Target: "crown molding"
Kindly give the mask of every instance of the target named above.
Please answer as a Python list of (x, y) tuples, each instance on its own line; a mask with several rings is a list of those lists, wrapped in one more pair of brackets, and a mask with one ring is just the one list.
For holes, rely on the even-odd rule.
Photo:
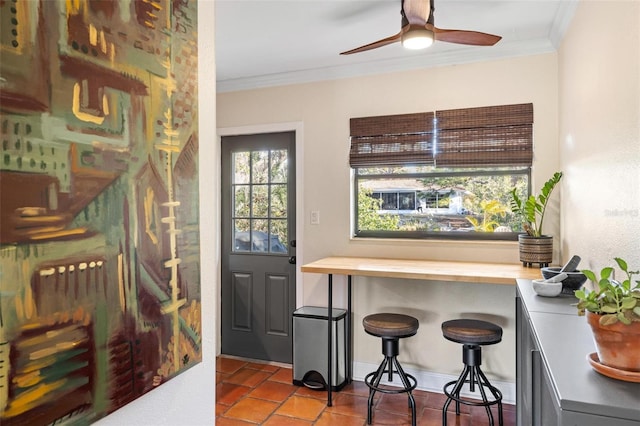
[(258, 89), (278, 86), (309, 83), (321, 81), (342, 79), (383, 74), (442, 66), (453, 65), (534, 55), (552, 52), (556, 50), (549, 39), (540, 39), (495, 46), (488, 50), (473, 48), (458, 50), (454, 52), (443, 52), (431, 55), (426, 55), (375, 61), (353, 65), (318, 68), (314, 69), (217, 81), (216, 87), (218, 93)]

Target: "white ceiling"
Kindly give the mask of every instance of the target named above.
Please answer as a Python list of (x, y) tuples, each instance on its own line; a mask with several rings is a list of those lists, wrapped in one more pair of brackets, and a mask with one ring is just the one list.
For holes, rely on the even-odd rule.
[(400, 0), (216, 0), (215, 35), (217, 90), (223, 92), (356, 76), (544, 53), (556, 50), (573, 15), (578, 0), (435, 0), (435, 27), (442, 28), (481, 31), (502, 36), (502, 40), (492, 47), (476, 47), (440, 42), (423, 51), (407, 51), (398, 43), (369, 51), (345, 56), (338, 53), (396, 34), (401, 28)]

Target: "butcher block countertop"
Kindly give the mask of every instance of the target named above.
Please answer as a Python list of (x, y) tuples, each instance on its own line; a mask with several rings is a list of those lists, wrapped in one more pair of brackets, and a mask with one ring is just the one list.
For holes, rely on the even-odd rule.
[(313, 273), (410, 279), (448, 281), (457, 281), (470, 283), (516, 285), (516, 279), (537, 279), (542, 278), (539, 268), (527, 268), (519, 264), (475, 262), (396, 259), (384, 258), (344, 257), (327, 257), (301, 266), (301, 272)]

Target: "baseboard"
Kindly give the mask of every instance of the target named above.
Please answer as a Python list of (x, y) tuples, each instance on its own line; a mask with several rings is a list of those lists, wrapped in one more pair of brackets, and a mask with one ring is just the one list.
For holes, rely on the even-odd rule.
[[(418, 383), (416, 389), (437, 393), (443, 393), (443, 388), (446, 383), (457, 380), (459, 376), (455, 376), (404, 367), (405, 372), (412, 375), (416, 378)], [(501, 391), (503, 396), (503, 403), (508, 404), (515, 404), (515, 383), (489, 379), (491, 383)], [(374, 364), (355, 362), (353, 364), (353, 379), (359, 381), (364, 381), (364, 377), (371, 372), (377, 369), (378, 365)], [(466, 397), (481, 399), (479, 392), (472, 393), (465, 389), (460, 393)], [(402, 386), (401, 382), (395, 377), (393, 384), (398, 386)]]

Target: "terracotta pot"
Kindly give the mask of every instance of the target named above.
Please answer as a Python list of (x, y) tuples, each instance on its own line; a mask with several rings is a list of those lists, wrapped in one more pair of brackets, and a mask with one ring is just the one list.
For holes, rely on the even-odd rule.
[(533, 237), (526, 234), (521, 234), (518, 236), (519, 246), (519, 252), (520, 260), (524, 266), (532, 266), (536, 263), (541, 267), (547, 267), (552, 262), (553, 254), (553, 236), (547, 236)]
[(619, 322), (611, 325), (603, 326), (599, 323), (600, 315), (589, 312), (585, 315), (592, 330), (599, 360), (602, 364), (622, 370), (640, 372), (640, 322), (632, 322), (629, 326)]

